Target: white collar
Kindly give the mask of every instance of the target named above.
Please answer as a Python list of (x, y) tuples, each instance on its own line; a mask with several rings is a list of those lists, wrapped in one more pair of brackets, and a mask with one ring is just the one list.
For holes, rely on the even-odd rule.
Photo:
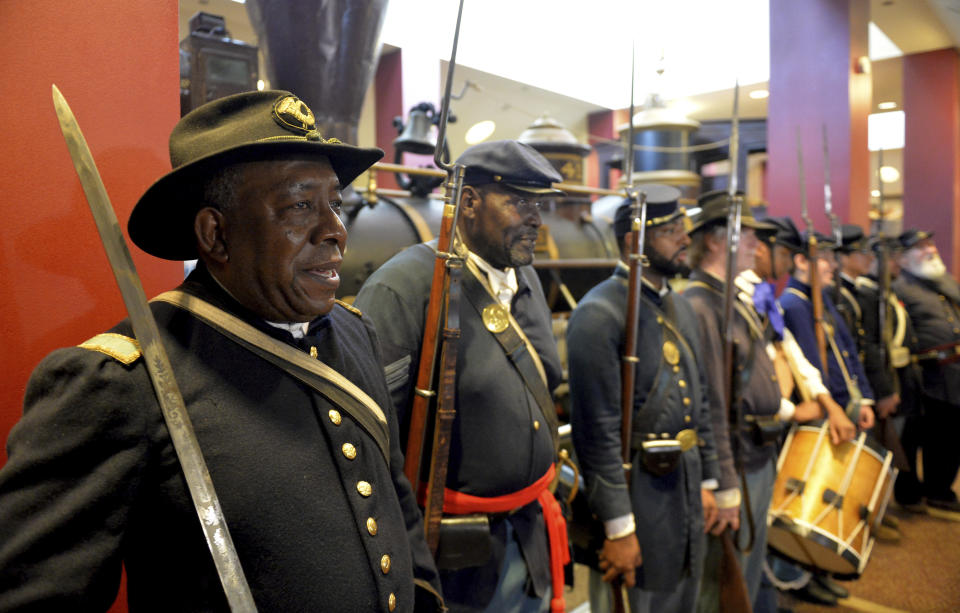
[(299, 340), (305, 336), (310, 322), (305, 322), (283, 323), (266, 321), (266, 323), (274, 327), (287, 331), (292, 334), (295, 339)]
[(467, 255), (473, 263), (482, 271), (487, 275), (491, 290), (501, 304), (509, 310), (511, 306), (512, 300), (519, 288), (515, 269), (511, 267), (502, 270), (495, 268), (478, 255), (471, 251)]

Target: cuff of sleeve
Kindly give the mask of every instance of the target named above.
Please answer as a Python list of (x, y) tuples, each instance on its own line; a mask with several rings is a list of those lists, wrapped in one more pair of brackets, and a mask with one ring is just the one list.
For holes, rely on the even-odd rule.
[(717, 490), (719, 487), (719, 482), (715, 477), (710, 479), (706, 479), (701, 482), (701, 489), (710, 490)]
[(729, 508), (738, 507), (741, 502), (741, 496), (739, 488), (732, 488), (728, 489), (715, 491), (715, 497), (718, 508), (726, 509)]
[(630, 514), (603, 521), (606, 539), (614, 540), (628, 536), (636, 532), (636, 527), (634, 515)]
[(872, 399), (865, 398), (861, 400), (861, 406), (873, 406), (876, 402)]
[(780, 406), (778, 414), (781, 421), (791, 421), (795, 415), (796, 407), (793, 402), (786, 398), (781, 398)]

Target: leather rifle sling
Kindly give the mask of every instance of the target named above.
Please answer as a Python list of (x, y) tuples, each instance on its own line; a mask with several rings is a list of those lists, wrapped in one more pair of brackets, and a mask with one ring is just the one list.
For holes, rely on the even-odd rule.
[[(498, 342), (522, 378), (527, 388), (533, 396), (544, 418), (551, 429), (551, 434), (556, 448), (559, 440), (557, 430), (559, 422), (550, 392), (547, 387), (542, 369), (535, 360), (533, 354), (536, 350), (525, 336), (514, 318), (510, 314), (509, 323), (504, 330), (497, 332), (488, 329)], [(480, 317), (487, 306), (498, 304), (479, 278), (481, 274), (468, 259), (467, 272), (463, 275), (462, 286), (464, 295)]]

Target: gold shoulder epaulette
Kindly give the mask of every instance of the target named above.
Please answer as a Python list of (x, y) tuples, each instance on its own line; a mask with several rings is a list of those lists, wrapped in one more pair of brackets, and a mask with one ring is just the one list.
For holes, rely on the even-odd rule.
[(358, 317), (362, 317), (362, 312), (358, 309), (350, 304), (347, 303), (339, 299), (335, 299), (335, 302), (344, 308)]
[(78, 345), (78, 347), (103, 353), (113, 358), (126, 365), (130, 365), (140, 358), (141, 354), (141, 350), (137, 341), (133, 338), (114, 333), (102, 333)]

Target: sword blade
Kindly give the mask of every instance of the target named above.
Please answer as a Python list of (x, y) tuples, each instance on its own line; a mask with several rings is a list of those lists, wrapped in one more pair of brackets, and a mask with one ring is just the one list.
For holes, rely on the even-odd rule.
[(140, 346), (202, 527), (232, 612), (255, 612), (256, 608), (225, 522), (213, 485), (171, 368), (168, 356), (162, 345), (157, 327), (112, 206), (90, 150), (72, 111), (56, 85), (52, 86), (53, 100), (60, 126), (130, 318), (135, 336)]

